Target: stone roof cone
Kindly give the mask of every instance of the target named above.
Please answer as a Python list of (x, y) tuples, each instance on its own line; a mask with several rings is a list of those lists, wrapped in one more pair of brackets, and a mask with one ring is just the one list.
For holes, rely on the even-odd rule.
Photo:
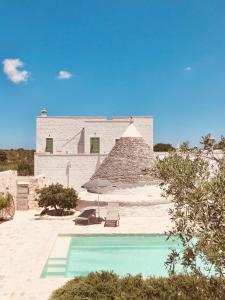
[(115, 145), (91, 178), (90, 181), (83, 186), (86, 189), (91, 192), (97, 192), (102, 193), (107, 192), (107, 189), (102, 189), (98, 187), (90, 189), (88, 188), (88, 184), (89, 184), (97, 179), (108, 180), (112, 185), (113, 189), (130, 188), (139, 186), (156, 184), (157, 180), (151, 175), (146, 170), (152, 167), (153, 163), (153, 152), (143, 138), (136, 128), (131, 122), (119, 140), (118, 138)]

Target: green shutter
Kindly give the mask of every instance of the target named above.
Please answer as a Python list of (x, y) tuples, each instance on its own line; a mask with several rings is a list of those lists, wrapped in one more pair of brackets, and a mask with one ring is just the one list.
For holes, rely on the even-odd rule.
[(90, 140), (90, 153), (100, 153), (100, 138), (98, 137), (91, 137)]
[(53, 152), (53, 138), (46, 138), (46, 152), (54, 153)]

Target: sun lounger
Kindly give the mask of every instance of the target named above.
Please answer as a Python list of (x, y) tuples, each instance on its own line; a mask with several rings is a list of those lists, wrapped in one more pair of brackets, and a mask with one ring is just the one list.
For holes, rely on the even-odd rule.
[(94, 209), (88, 209), (84, 210), (74, 221), (75, 221), (75, 224), (82, 223), (88, 224), (88, 225), (94, 220), (96, 220), (96, 210)]
[(120, 215), (119, 214), (119, 203), (111, 202), (108, 203), (107, 213), (104, 226), (107, 227), (111, 227), (111, 226), (115, 227), (119, 226)]

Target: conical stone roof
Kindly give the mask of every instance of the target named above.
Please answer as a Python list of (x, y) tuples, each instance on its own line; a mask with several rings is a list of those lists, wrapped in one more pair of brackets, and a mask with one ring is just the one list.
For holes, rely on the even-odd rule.
[(108, 188), (102, 189), (99, 187), (88, 189), (88, 183), (90, 186), (90, 182), (97, 180), (95, 179), (107, 180), (112, 183), (110, 189), (129, 188), (137, 186), (156, 184), (157, 180), (152, 177), (147, 170), (151, 168), (153, 163), (153, 153), (150, 148), (136, 128), (133, 124), (130, 124), (120, 139), (116, 140), (116, 144), (115, 145), (91, 178), (89, 182), (83, 186), (85, 188), (91, 192), (105, 192)]

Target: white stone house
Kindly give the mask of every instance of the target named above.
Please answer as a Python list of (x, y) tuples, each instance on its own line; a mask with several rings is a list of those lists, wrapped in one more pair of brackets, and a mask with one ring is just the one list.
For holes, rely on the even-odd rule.
[[(100, 116), (91, 117), (69, 116), (48, 116), (47, 112), (44, 108), (41, 113), (41, 116), (37, 117), (36, 132), (36, 151), (34, 159), (35, 167), (35, 176), (45, 175), (47, 179), (54, 183), (58, 182), (64, 185), (73, 187), (79, 191), (84, 183), (88, 181), (103, 160), (111, 150), (115, 143), (116, 139), (119, 139), (131, 121), (131, 117), (125, 116), (112, 117), (112, 119), (108, 119)], [(150, 116), (133, 116), (132, 121), (153, 152), (153, 118)]]

